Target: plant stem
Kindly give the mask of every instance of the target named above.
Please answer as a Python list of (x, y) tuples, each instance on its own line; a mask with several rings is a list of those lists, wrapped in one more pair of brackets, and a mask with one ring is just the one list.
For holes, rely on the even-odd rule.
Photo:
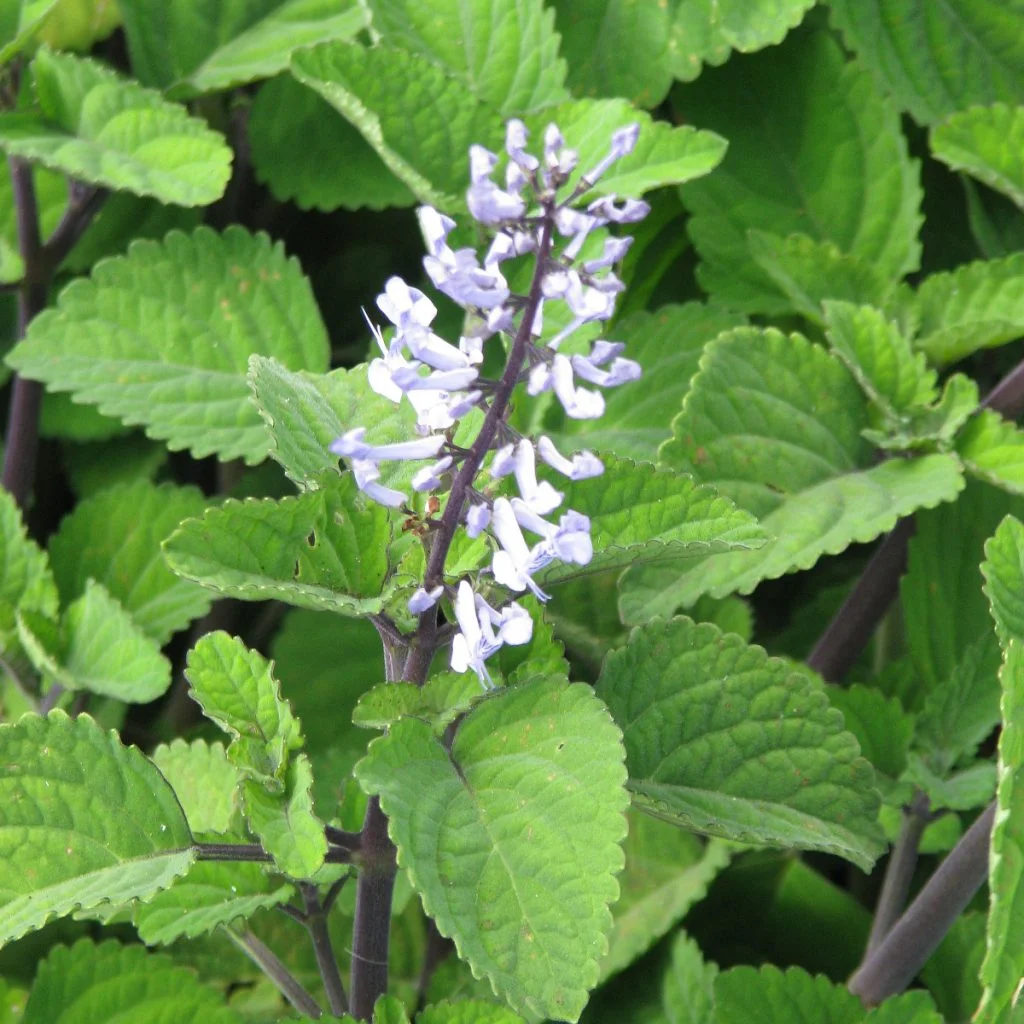
[(909, 806), (904, 809), (902, 823), (899, 835), (891, 853), (876, 907), (873, 923), (866, 950), (865, 957), (870, 956), (891, 929), (905, 907), (918, 857), (918, 849), (921, 838), (930, 820), (930, 804), (926, 794), (919, 790), (914, 795)]
[(308, 1018), (319, 1019), (323, 1016), (323, 1011), (316, 1001), (274, 953), (259, 939), (249, 931), (238, 931), (228, 927), (227, 934), (232, 942), (264, 972), (293, 1007)]
[(305, 920), (312, 942), (331, 1013), (337, 1017), (348, 1012), (348, 1004), (328, 930), (327, 913), (320, 899), (316, 886), (308, 883), (304, 883), (300, 886), (305, 909)]
[(986, 879), (988, 871), (988, 852), (996, 805), (994, 801), (978, 818), (940, 865), (907, 910), (865, 960), (849, 981), (849, 990), (860, 997), (865, 1005), (872, 1006), (906, 989)]
[[(273, 857), (257, 844), (231, 843), (194, 843), (193, 848), (196, 853), (197, 860), (206, 861), (251, 862), (269, 863), (273, 861)], [(351, 855), (349, 851), (338, 847), (329, 846), (324, 863), (341, 864), (351, 863)]]

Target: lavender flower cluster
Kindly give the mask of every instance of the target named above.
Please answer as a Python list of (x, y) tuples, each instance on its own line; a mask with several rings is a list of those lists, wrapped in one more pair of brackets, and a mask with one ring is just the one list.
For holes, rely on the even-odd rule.
[[(517, 594), (528, 590), (544, 601), (548, 598), (532, 577), (553, 560), (586, 565), (593, 555), (589, 517), (569, 509), (554, 524), (547, 518), (561, 506), (564, 494), (536, 475), (536, 457), (572, 481), (602, 474), (603, 463), (588, 450), (566, 458), (545, 435), (532, 442), (507, 424), (509, 385), (524, 383), (530, 397), (552, 391), (570, 418), (593, 419), (604, 413), (604, 396), (579, 382), (604, 389), (638, 378), (640, 365), (622, 356), (623, 344), (594, 340), (587, 355), (561, 353), (562, 342), (585, 324), (610, 319), (623, 284), (612, 268), (630, 248), (631, 237), (606, 237), (600, 257), (579, 260), (587, 237), (604, 226), (639, 221), (650, 209), (643, 201), (604, 196), (577, 210), (574, 205), (616, 161), (633, 151), (640, 129), (635, 123), (613, 133), (609, 153), (561, 199), (557, 196), (571, 178), (579, 159), (553, 124), (544, 131), (542, 158), (528, 154), (526, 125), (515, 119), (507, 124), (505, 187), (492, 180), (499, 157), (480, 146), (471, 146), (468, 209), (475, 220), (496, 232), (481, 263), (475, 250), (448, 246), (455, 221), (427, 206), (417, 211), (427, 250), (423, 268), (436, 288), (471, 314), (471, 326), (455, 346), (432, 332), (437, 308), (423, 292), (392, 276), (376, 304), (395, 329), (390, 342), (371, 324), (381, 354), (369, 364), (368, 381), (374, 391), (396, 403), (407, 400), (416, 413), (416, 439), (378, 446), (366, 442), (366, 427), (353, 428), (331, 444), (331, 451), (348, 459), (358, 487), (375, 501), (398, 509), (406, 505), (407, 495), (381, 482), (380, 463), (393, 460), (433, 460), (413, 475), (411, 489), (421, 493), (439, 491), (468, 460), (475, 460), (469, 485), (449, 493), (459, 522), (471, 538), (488, 531), (496, 543), (489, 571), (495, 583)], [(504, 644), (525, 644), (532, 637), (532, 619), (513, 599), (496, 608), (464, 579), (458, 584), (454, 604), (458, 630), (452, 642), (451, 668), (459, 673), (472, 669), (486, 688), (493, 685), (485, 661)], [(475, 407), (496, 418), (484, 451), (456, 446), (452, 440), (457, 422)], [(504, 261), (532, 253), (538, 262), (530, 297), (513, 293), (501, 269)], [(501, 334), (513, 339), (501, 382), (480, 378), (485, 342)], [(486, 454), (491, 481), (513, 475), (519, 496), (493, 498), (475, 483)], [(544, 309), (554, 302), (564, 302), (572, 315), (566, 325), (542, 344)], [(439, 601), (445, 585), (418, 588), (409, 603), (410, 612), (423, 615)], [(553, 247), (555, 233), (567, 240), (558, 252)]]

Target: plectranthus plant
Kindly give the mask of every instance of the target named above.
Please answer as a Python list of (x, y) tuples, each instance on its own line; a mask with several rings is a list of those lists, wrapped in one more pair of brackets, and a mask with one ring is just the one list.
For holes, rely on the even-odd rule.
[[(410, 512), (408, 494), (381, 482), (381, 463), (431, 461), (415, 471), (408, 485), (441, 512), (424, 520), (425, 572), (407, 607), (420, 621), (403, 670), (403, 679), (421, 685), (442, 637), (450, 641), (453, 671), (474, 671), (485, 689), (495, 685), (485, 662), (504, 645), (525, 645), (532, 637), (533, 619), (511, 596), (527, 591), (543, 602), (549, 599), (533, 577), (553, 562), (585, 566), (593, 557), (590, 517), (562, 505), (566, 494), (536, 475), (538, 459), (570, 482), (601, 475), (604, 464), (589, 450), (563, 455), (548, 436), (526, 437), (508, 423), (513, 404), (553, 392), (568, 418), (594, 420), (604, 412), (603, 390), (639, 378), (640, 364), (621, 355), (625, 345), (598, 338), (582, 353), (567, 355), (575, 333), (588, 324), (604, 325), (614, 314), (616, 297), (625, 287), (614, 271), (633, 241), (629, 236), (605, 236), (598, 257), (582, 258), (587, 239), (608, 226), (639, 222), (650, 209), (644, 201), (604, 195), (578, 210), (575, 206), (613, 165), (634, 150), (640, 130), (636, 122), (614, 131), (608, 154), (569, 185), (579, 159), (554, 123), (545, 127), (541, 155), (528, 153), (528, 132), (522, 120), (507, 122), (505, 188), (493, 181), (499, 157), (478, 144), (470, 148), (469, 212), (493, 237), (482, 258), (472, 249), (448, 246), (456, 222), (428, 206), (417, 211), (427, 250), (424, 268), (434, 287), (466, 311), (466, 331), (454, 345), (433, 332), (437, 308), (427, 295), (397, 277), (390, 278), (376, 305), (394, 328), (389, 341), (371, 324), (380, 353), (368, 366), (367, 381), (374, 392), (397, 404), (407, 400), (415, 411), (415, 438), (375, 445), (366, 425), (354, 426), (332, 442), (328, 450), (346, 458), (357, 487), (373, 501)], [(491, 562), (471, 579), (445, 582), (445, 562), (459, 529), (469, 538), (490, 537), (494, 550)], [(502, 271), (502, 264), (523, 257), (534, 264), (527, 293), (514, 293)], [(447, 589), (454, 604), (455, 634), (439, 633), (435, 607)], [(474, 409), (484, 415), (473, 436), (456, 439), (461, 421)], [(544, 315), (562, 306), (564, 325), (544, 338)], [(487, 349), (497, 350), (497, 374), (484, 378), (481, 369)]]
[(1024, 571), (1024, 173), (1024, 9), (1020, 0), (748, 0), (23, 0), (0, 5), (0, 416), (0, 1024), (368, 1022), (375, 1024), (962, 1024), (1019, 1024), (1024, 1003)]

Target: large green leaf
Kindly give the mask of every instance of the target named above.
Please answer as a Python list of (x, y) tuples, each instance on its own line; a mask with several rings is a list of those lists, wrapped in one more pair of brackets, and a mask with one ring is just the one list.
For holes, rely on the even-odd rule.
[(241, 775), (239, 769), (228, 761), (223, 744), (199, 739), (188, 742), (178, 737), (169, 744), (161, 744), (154, 749), (151, 758), (171, 785), (185, 813), (192, 832), (227, 832), (239, 808), (239, 786)]
[(903, 315), (909, 327), (916, 335), (914, 343), (934, 364), (941, 365), (957, 361), (980, 349), (998, 346), (1019, 338), (1024, 330), (1024, 253), (1017, 253), (1004, 258), (965, 264), (952, 271), (933, 274), (927, 277), (909, 301)]
[(69, 690), (82, 690), (128, 702), (147, 703), (163, 695), (171, 684), (171, 664), (161, 653), (157, 642), (142, 632), (130, 615), (102, 584), (89, 579), (82, 594), (71, 603), (64, 613), (59, 629), (53, 629), (48, 621), (35, 616), (19, 616), (19, 638), (36, 668), (43, 676)]
[(643, 376), (627, 387), (610, 390), (606, 393), (605, 413), (599, 420), (566, 420), (559, 430), (565, 446), (576, 444), (638, 460), (654, 461), (659, 445), (670, 436), (669, 424), (678, 410), (698, 367), (698, 362), (707, 343), (720, 333), (739, 326), (745, 321), (742, 316), (711, 305), (690, 302), (682, 305), (667, 305), (654, 312), (640, 312), (616, 323), (613, 334), (616, 340), (626, 343), (628, 355), (643, 367)]
[(56, 5), (59, 0), (8, 0), (0, 9), (0, 63), (6, 63), (22, 49), (32, 41)]
[(556, 561), (538, 574), (538, 580), (546, 585), (587, 574), (685, 555), (702, 555), (739, 550), (746, 551), (762, 546), (768, 537), (752, 516), (710, 488), (699, 485), (691, 477), (655, 467), (606, 456), (604, 473), (598, 478), (568, 483), (564, 490), (564, 505), (590, 517), (594, 556), (588, 564), (581, 566)]
[(223, 595), (249, 600), (277, 599), (301, 607), (358, 615), (380, 610), (387, 595), (388, 545), (391, 531), (387, 510), (359, 494), (350, 474), (328, 488), (280, 500), (229, 500), (200, 519), (189, 520), (164, 544), (168, 563), (175, 572)]
[(198, 489), (153, 484), (140, 480), (108, 489), (79, 503), (49, 541), (49, 551), (57, 584), (64, 602), (70, 602), (82, 594), (89, 579), (97, 580), (130, 613), (135, 623), (162, 645), (209, 609), (210, 596), (197, 586), (174, 575), (166, 567), (160, 545), (184, 519), (202, 515), (206, 503)]
[(59, 596), (46, 554), (28, 536), (17, 505), (8, 492), (0, 490), (0, 606), (0, 649), (5, 649), (16, 640), (17, 628), (16, 615), (18, 611), (39, 613), (49, 618), (57, 617)]
[(982, 409), (967, 424), (956, 438), (956, 450), (967, 469), (978, 478), (1017, 495), (1024, 495), (1024, 432), (991, 409)]
[(773, 965), (767, 965), (759, 969), (747, 966), (737, 967), (718, 975), (715, 981), (716, 1024), (863, 1024), (942, 1024), (943, 1020), (927, 992), (918, 990), (892, 998), (870, 1012), (866, 1011), (859, 998), (823, 975), (811, 975), (796, 966), (783, 971)]
[(559, 55), (559, 36), (554, 30), (555, 14), (539, 0), (517, 0), (513, 3), (481, 0), (466, 3), (456, 0), (368, 0), (373, 28), (387, 46), (421, 55), (442, 66), (446, 71), (462, 80), (474, 96), (492, 106), (499, 115), (519, 114), (570, 98), (564, 84), (566, 63)]
[(626, 860), (625, 872), (618, 877), (622, 895), (613, 907), (614, 922), (609, 938), (609, 951), (599, 964), (602, 981), (630, 965), (682, 920), (689, 908), (703, 898), (711, 881), (728, 862), (730, 854), (727, 844), (715, 840), (705, 843), (691, 833), (632, 810), (629, 815), (629, 832), (624, 848)]
[(173, 95), (186, 95), (226, 89), (262, 78), (271, 77), (287, 67), (290, 56), (296, 49), (333, 39), (350, 39), (364, 27), (367, 15), (354, 0), (199, 0), (165, 0), (157, 5), (141, 0), (119, 0), (134, 73), (146, 84), (171, 89)]
[(364, 789), (379, 796), (399, 858), (440, 932), (453, 938), (461, 957), (520, 1013), (577, 1021), (590, 989), (598, 980), (598, 960), (607, 947), (605, 936), (612, 922), (608, 906), (619, 893), (613, 874), (621, 868), (626, 797), (619, 734), (589, 687), (542, 681), (505, 690), (475, 707), (460, 723), (450, 751), (425, 723), (404, 718), (373, 743), (356, 773)]
[(21, 157), (89, 183), (185, 206), (200, 206), (214, 202), (223, 192), (230, 175), (231, 152), (222, 136), (210, 129), (203, 120), (190, 117), (185, 109), (89, 60), (43, 49), (31, 64), (38, 112), (0, 113), (0, 147), (10, 156)]
[(83, 1024), (87, 1021), (130, 1021), (134, 1024), (161, 1024), (166, 1021), (202, 1021), (206, 1024), (242, 1024), (243, 1017), (225, 1004), (224, 996), (213, 987), (201, 983), (192, 971), (164, 955), (150, 954), (140, 945), (122, 945), (112, 939), (97, 945), (87, 939), (81, 939), (73, 947), (56, 946), (40, 964), (22, 1020), (26, 1024)]
[(844, 729), (842, 715), (831, 707), (821, 686), (777, 659), (710, 624), (679, 618), (670, 621), (656, 620), (632, 632), (628, 643), (607, 657), (596, 689), (624, 732), (631, 791), (639, 808), (688, 828), (744, 842), (829, 851), (868, 868), (884, 849), (876, 819), (879, 804), (870, 765), (860, 757), (856, 739)]
[(13, 725), (0, 725), (0, 943), (8, 942), (46, 923), (50, 918), (103, 905), (147, 898), (185, 872), (193, 858), (191, 833), (174, 793), (155, 767), (136, 748), (124, 747), (114, 733), (106, 733), (86, 714), (73, 719), (55, 710), (45, 718), (29, 714)]
[(44, 381), (53, 390), (66, 391), (129, 424), (144, 424), (150, 437), (165, 440), (172, 450), (188, 448), (197, 458), (215, 453), (223, 460), (243, 458), (252, 464), (263, 459), (270, 444), (266, 430), (251, 402), (245, 376), (250, 353), (270, 354), (292, 369), (325, 370), (329, 344), (312, 292), (298, 265), (266, 237), (232, 226), (221, 236), (204, 227), (189, 236), (173, 231), (162, 243), (134, 242), (126, 256), (101, 262), (89, 279), (76, 280), (62, 292), (57, 306), (33, 320), (29, 337), (12, 351), (8, 361), (25, 376)]
[(921, 192), (916, 161), (910, 160), (895, 108), (873, 90), (872, 80), (856, 65), (846, 63), (838, 44), (825, 34), (796, 34), (781, 46), (728, 66), (679, 91), (676, 103), (684, 120), (693, 117), (730, 140), (729, 152), (715, 175), (682, 188), (683, 201), (693, 215), (689, 230), (702, 262), (697, 274), (706, 289), (732, 307), (760, 313), (783, 313), (793, 304), (755, 260), (749, 248), (747, 232), (753, 229), (784, 237), (796, 232), (872, 264), (887, 282), (918, 267)]
[(1024, 114), (1024, 107), (1009, 107), (1003, 103), (987, 107), (976, 107), (958, 112), (931, 131), (931, 144), (934, 155), (954, 169), (963, 171), (1010, 197), (1019, 207), (1024, 207)]
[(942, 4), (920, 3), (915, 0), (830, 0), (834, 20), (849, 46), (881, 82), (902, 110), (908, 111), (918, 122), (929, 124), (970, 106), (1000, 101), (1017, 102), (1024, 101), (1024, 4), (1019, 0), (946, 0)]
[(697, 78), (704, 64), (721, 65), (734, 50), (747, 53), (780, 43), (789, 30), (796, 27), (813, 4), (813, 0), (678, 0), (675, 12), (669, 46), (675, 77), (687, 82)]
[(408, 206), (416, 202), (412, 193), (385, 165), (360, 132), (314, 91), (299, 84), (291, 75), (281, 75), (262, 85), (249, 111), (248, 134), (254, 173), (280, 201), (293, 201), (303, 209), (313, 208), (328, 211), (341, 207), (351, 209)]

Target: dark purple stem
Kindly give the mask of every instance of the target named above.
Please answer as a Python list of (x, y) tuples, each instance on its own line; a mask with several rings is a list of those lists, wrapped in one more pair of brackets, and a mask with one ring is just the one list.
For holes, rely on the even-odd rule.
[(309, 932), (331, 1013), (339, 1017), (348, 1012), (348, 1004), (328, 930), (327, 911), (319, 896), (316, 886), (309, 883), (304, 883), (300, 886), (305, 910), (305, 924)]
[[(268, 863), (273, 861), (273, 857), (257, 844), (225, 843), (194, 843), (193, 847), (197, 860), (206, 861), (262, 862)], [(325, 859), (325, 863), (348, 864), (352, 859), (350, 852), (340, 848), (329, 846)]]
[(227, 932), (229, 937), (271, 980), (282, 994), (294, 1008), (308, 1018), (319, 1019), (323, 1016), (323, 1011), (316, 1001), (275, 954), (259, 939), (249, 931), (239, 931), (229, 928)]
[(979, 817), (944, 860), (907, 910), (865, 960), (849, 981), (849, 990), (860, 997), (866, 1005), (872, 1006), (906, 989), (945, 936), (949, 929), (985, 881), (988, 873), (988, 851), (996, 807), (994, 801)]

